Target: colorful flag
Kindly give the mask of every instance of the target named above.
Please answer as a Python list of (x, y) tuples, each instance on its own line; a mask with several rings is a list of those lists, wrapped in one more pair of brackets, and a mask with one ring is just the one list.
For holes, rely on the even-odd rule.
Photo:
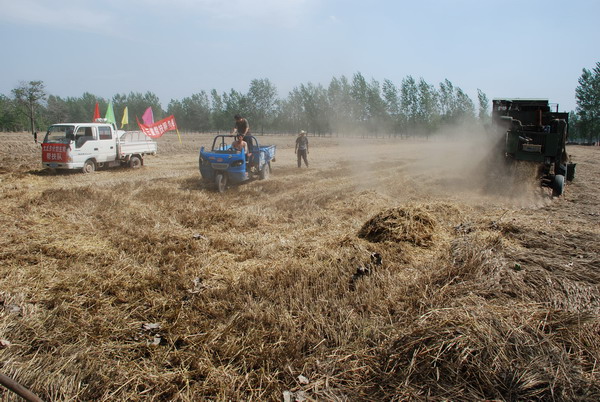
[(107, 121), (108, 122), (114, 124), (115, 128), (116, 126), (116, 121), (113, 108), (112, 101), (109, 101), (109, 102), (105, 118)]
[(128, 125), (128, 108), (129, 107), (125, 106), (121, 123), (121, 128), (122, 128), (126, 125)]
[(91, 121), (93, 122), (97, 121), (95, 120), (101, 117), (100, 116), (99, 105), (97, 101), (95, 105), (93, 120)]
[(154, 124), (154, 120), (153, 113), (151, 107), (148, 107), (142, 116), (142, 118), (143, 124), (147, 125), (151, 125)]

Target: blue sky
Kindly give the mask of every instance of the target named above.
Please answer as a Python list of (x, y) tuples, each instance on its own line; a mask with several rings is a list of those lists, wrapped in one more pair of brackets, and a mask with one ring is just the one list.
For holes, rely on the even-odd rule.
[(268, 78), (277, 88), (279, 98), (285, 98), (294, 87), (310, 82), (327, 87), (333, 77), (351, 77), (359, 71), (367, 80), (391, 80), (399, 87), (403, 78), (413, 76), (436, 86), (445, 78), (464, 90), (476, 103), (478, 87), (491, 99), (500, 97), (547, 98), (564, 110), (575, 110), (575, 89), (583, 68), (592, 69), (600, 59), (600, 0), (506, 0), (502, 1), (472, 0), (395, 0), (112, 0), (0, 0), (0, 46), (2, 50), (0, 93), (8, 96), (21, 81), (43, 80), (48, 94), (79, 97), (86, 91), (109, 100), (114, 95), (150, 91), (157, 95), (165, 108), (171, 99), (182, 99), (202, 90), (223, 93), (233, 89), (246, 93), (252, 79)]

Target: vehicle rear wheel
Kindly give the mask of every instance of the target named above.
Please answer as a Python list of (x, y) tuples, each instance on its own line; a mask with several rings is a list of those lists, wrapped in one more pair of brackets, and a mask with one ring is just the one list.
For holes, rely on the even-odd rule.
[(564, 190), (564, 185), (565, 177), (562, 175), (555, 175), (552, 184), (552, 194), (557, 197), (562, 195)]
[(142, 161), (140, 157), (138, 156), (132, 156), (129, 161), (129, 166), (134, 169), (140, 168), (142, 165)]
[(264, 164), (264, 165), (260, 172), (260, 180), (263, 180), (268, 179), (268, 178), (270, 174), (270, 163), (268, 162)]
[(94, 161), (92, 160), (87, 160), (84, 164), (82, 171), (87, 174), (92, 173), (96, 170), (96, 165)]
[(227, 177), (220, 173), (215, 176), (215, 182), (217, 189), (219, 193), (223, 193), (225, 191), (227, 183)]

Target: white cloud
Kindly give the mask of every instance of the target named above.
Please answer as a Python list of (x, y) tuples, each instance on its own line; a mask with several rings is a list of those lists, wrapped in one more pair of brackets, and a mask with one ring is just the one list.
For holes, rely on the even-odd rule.
[(119, 35), (123, 28), (119, 26), (124, 20), (151, 15), (150, 19), (167, 13), (173, 16), (199, 18), (225, 24), (245, 25), (260, 24), (287, 26), (293, 26), (299, 23), (309, 10), (321, 0), (125, 0), (105, 0), (101, 2), (92, 0), (0, 0), (0, 20), (20, 24), (34, 24), (54, 27), (58, 29)]
[(54, 2), (39, 0), (0, 0), (0, 9), (3, 11), (0, 15), (0, 19), (14, 23), (25, 23), (39, 25), (51, 26), (57, 29), (90, 32), (108, 33), (114, 30), (115, 22), (110, 15), (102, 10), (92, 7), (92, 2), (72, 0), (52, 1)]
[(188, 12), (211, 19), (238, 24), (262, 22), (263, 23), (278, 24), (294, 23), (315, 4), (317, 0), (136, 0), (140, 7), (144, 6), (179, 12)]

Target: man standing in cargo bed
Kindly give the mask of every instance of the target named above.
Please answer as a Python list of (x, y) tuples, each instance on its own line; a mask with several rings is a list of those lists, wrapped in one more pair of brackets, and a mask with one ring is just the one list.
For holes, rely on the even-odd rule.
[(309, 153), (308, 140), (306, 136), (306, 131), (302, 130), (296, 140), (295, 149), (296, 155), (297, 153), (297, 158), (298, 168), (301, 168), (301, 164), (302, 158), (307, 168), (308, 168), (307, 154)]
[(234, 117), (235, 121), (235, 126), (233, 130), (234, 133), (240, 134), (244, 136), (244, 141), (246, 141), (250, 146), (249, 142), (249, 139), (245, 138), (250, 135), (250, 129), (248, 121), (240, 115), (236, 114)]

